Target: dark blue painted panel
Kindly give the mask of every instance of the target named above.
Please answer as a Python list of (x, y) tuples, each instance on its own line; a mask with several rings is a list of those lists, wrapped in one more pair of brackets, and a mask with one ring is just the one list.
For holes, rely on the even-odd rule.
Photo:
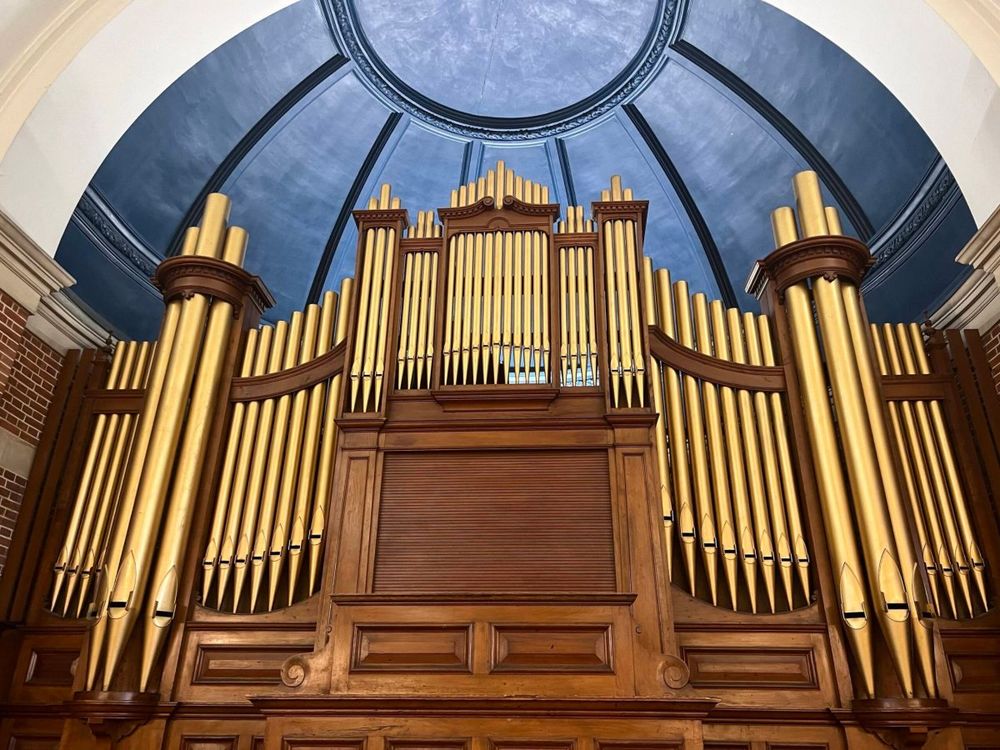
[(56, 259), (78, 282), (69, 290), (110, 325), (114, 333), (121, 337), (136, 339), (151, 339), (156, 337), (163, 309), (162, 299), (149, 285), (141, 286), (135, 279), (105, 256), (72, 221), (68, 225), (56, 254)]
[(645, 253), (652, 258), (654, 266), (668, 268), (674, 280), (687, 280), (692, 292), (704, 292), (714, 298), (718, 296), (718, 290), (704, 254), (683, 212), (675, 201), (665, 177), (643, 147), (638, 145), (619, 121), (612, 119), (592, 129), (565, 139), (579, 200), (590, 214), (590, 203), (600, 199), (600, 190), (608, 188), (612, 174), (621, 174), (624, 186), (633, 188), (635, 197), (650, 201), (644, 245)]
[(277, 306), (268, 316), (275, 319), (286, 317), (294, 310), (302, 308), (318, 262), (338, 213), (354, 178), (387, 115), (387, 110), (369, 95), (354, 75), (348, 75), (317, 97), (276, 134), (227, 189), (233, 201), (232, 222), (246, 228), (251, 236), (245, 267), (263, 278), (275, 294)]
[(872, 75), (839, 48), (802, 23), (760, 0), (691, 0), (682, 38), (704, 51), (741, 78), (794, 123), (834, 167), (865, 210), (876, 230), (892, 219), (911, 194), (936, 154), (932, 144), (902, 105)]
[(316, 0), (303, 0), (264, 19), (205, 57), (160, 95), (122, 137), (93, 180), (125, 220), (156, 252), (164, 253), (182, 217), (218, 164), (257, 120), (291, 88), (337, 51)]

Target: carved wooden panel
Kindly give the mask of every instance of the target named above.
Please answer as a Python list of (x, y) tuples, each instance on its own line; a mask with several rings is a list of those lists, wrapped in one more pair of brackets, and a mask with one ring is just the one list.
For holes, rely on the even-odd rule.
[(615, 590), (615, 582), (608, 460), (606, 451), (600, 450), (506, 451), (387, 453), (384, 459), (373, 586), (376, 592), (434, 591), (439, 592), (595, 592)]
[(71, 669), (73, 662), (79, 655), (79, 648), (58, 648), (34, 647), (31, 652), (27, 671), (25, 676), (24, 685), (36, 686), (71, 687), (73, 680)]
[(238, 736), (183, 736), (181, 743), (182, 750), (237, 750), (238, 744)]
[(232, 684), (263, 685), (280, 684), (280, 670), (283, 662), (291, 656), (311, 650), (311, 644), (305, 643), (301, 645), (263, 645), (234, 646), (215, 644), (199, 644), (196, 656), (192, 684)]
[(305, 738), (285, 737), (282, 744), (282, 750), (363, 750), (365, 744), (363, 740), (349, 739), (330, 739), (311, 737)]
[(943, 644), (947, 657), (955, 693), (984, 693), (1000, 691), (1000, 639), (996, 631), (985, 631), (980, 633), (962, 633), (948, 632), (943, 634)]
[(784, 689), (819, 689), (818, 679), (813, 650), (808, 648), (759, 648), (683, 647), (681, 656), (688, 664), (691, 674), (690, 683), (696, 687)]
[(60, 734), (48, 735), (27, 735), (13, 734), (10, 739), (6, 750), (57, 750), (60, 746), (60, 742), (61, 738)]
[(492, 629), (492, 670), (503, 672), (612, 672), (611, 625), (546, 626), (542, 625), (495, 625)]
[[(684, 743), (682, 738), (675, 739), (655, 740), (639, 740), (635, 741), (619, 740), (608, 741), (604, 740), (597, 740), (595, 743), (597, 750), (666, 750), (679, 749), (683, 747)], [(706, 743), (705, 747), (709, 747)]]
[(416, 739), (396, 739), (390, 738), (386, 740), (386, 750), (467, 750), (470, 746), (471, 740), (467, 738), (465, 739), (430, 739), (426, 740)]
[(491, 750), (573, 750), (575, 746), (574, 740), (501, 740), (491, 739), (490, 744)]
[(470, 672), (470, 625), (357, 625), (353, 636), (352, 671), (461, 672)]

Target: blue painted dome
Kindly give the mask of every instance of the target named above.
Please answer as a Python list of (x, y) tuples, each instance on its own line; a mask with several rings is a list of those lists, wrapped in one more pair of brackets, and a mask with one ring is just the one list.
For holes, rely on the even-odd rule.
[(790, 200), (790, 175), (808, 167), (819, 172), (829, 202), (841, 210), (846, 231), (869, 243), (878, 261), (864, 288), (873, 319), (918, 320), (963, 279), (964, 271), (952, 258), (976, 227), (948, 167), (912, 117), (864, 68), (820, 35), (761, 0), (411, 0), (300, 0), (249, 28), (200, 61), (164, 91), (122, 137), (91, 181), (58, 247), (57, 258), (78, 280), (73, 294), (118, 333), (139, 338), (154, 335), (162, 307), (148, 277), (158, 261), (176, 251), (183, 229), (196, 221), (206, 194), (220, 190), (233, 198), (232, 221), (251, 233), (246, 266), (263, 277), (279, 302), (269, 316), (283, 318), (353, 273), (356, 236), (351, 212), (387, 181), (411, 212), (447, 205), (450, 188), (482, 175), (500, 158), (523, 177), (547, 184), (558, 202), (589, 205), (614, 173), (650, 204), (645, 251), (693, 288), (750, 310), (757, 305), (742, 289), (753, 262), (771, 249), (769, 211)]

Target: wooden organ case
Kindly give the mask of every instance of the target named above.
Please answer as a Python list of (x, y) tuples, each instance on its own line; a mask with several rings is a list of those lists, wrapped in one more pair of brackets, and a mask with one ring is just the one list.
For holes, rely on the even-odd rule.
[(29, 485), (0, 592), (2, 663), (0, 746), (8, 748), (104, 748), (415, 750), (644, 750), (658, 748), (1000, 747), (1000, 621), (997, 616), (1000, 407), (977, 333), (869, 325), (858, 289), (871, 253), (843, 234), (812, 173), (795, 176), (796, 206), (772, 215), (776, 247), (750, 274), (763, 313), (742, 312), (690, 291), (642, 254), (646, 206), (615, 178), (590, 211), (550, 203), (547, 190), (499, 165), (487, 176), (453, 191), (450, 207), (409, 216), (387, 185), (356, 217), (359, 238), (355, 276), (287, 321), (258, 325), (272, 299), (262, 281), (241, 269), (247, 235), (228, 223), (228, 200), (210, 195), (201, 224), (156, 272), (166, 305), (159, 339), (67, 355)]

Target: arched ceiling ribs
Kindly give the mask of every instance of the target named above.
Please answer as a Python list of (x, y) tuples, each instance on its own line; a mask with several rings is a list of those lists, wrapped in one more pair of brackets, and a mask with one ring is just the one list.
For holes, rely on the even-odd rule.
[(363, 190), (382, 152), (385, 148), (402, 118), (402, 112), (392, 112), (387, 118), (356, 175), (341, 208), (319, 260), (316, 272), (308, 294), (307, 303), (318, 303), (322, 294), (338, 246)]
[(790, 144), (819, 176), (825, 186), (837, 202), (852, 225), (864, 241), (871, 241), (876, 231), (865, 211), (834, 168), (802, 132), (778, 110), (747, 83), (709, 55), (683, 39), (678, 39), (671, 44), (671, 49), (706, 73), (739, 98)]
[(345, 56), (337, 54), (323, 63), (290, 90), (255, 123), (219, 164), (204, 185), (175, 230), (167, 250), (166, 256), (174, 255), (179, 251), (184, 233), (188, 227), (196, 224), (202, 212), (207, 196), (211, 193), (219, 191), (244, 159), (249, 155), (254, 148), (283, 117), (319, 86), (350, 61)]
[(628, 103), (622, 108), (669, 181), (680, 202), (695, 233), (703, 248), (719, 290), (721, 299), (727, 307), (739, 307), (738, 299), (718, 248), (706, 222), (679, 172), (646, 119), (634, 104)]
[(562, 176), (566, 191), (568, 207), (577, 205), (577, 197), (568, 154), (564, 139), (560, 138), (555, 138), (554, 143)]

